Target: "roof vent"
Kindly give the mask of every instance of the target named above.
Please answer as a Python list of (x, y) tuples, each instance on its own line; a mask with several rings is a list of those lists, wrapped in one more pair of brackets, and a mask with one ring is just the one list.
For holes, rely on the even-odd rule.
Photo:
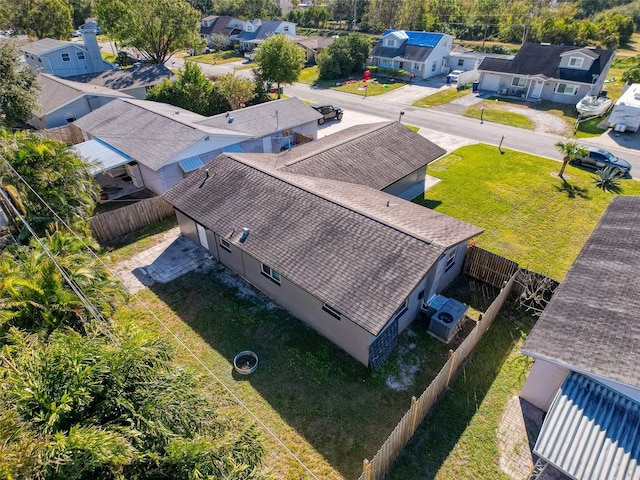
[(177, 110), (175, 111), (174, 112), (175, 115), (179, 115), (180, 112)]
[(243, 228), (241, 237), (239, 240), (240, 243), (244, 243), (249, 235), (250, 231), (248, 228)]

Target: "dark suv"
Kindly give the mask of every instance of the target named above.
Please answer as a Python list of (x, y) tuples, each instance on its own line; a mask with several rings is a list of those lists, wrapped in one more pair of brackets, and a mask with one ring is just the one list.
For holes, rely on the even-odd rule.
[(603, 149), (592, 147), (585, 147), (585, 154), (578, 154), (573, 162), (577, 165), (581, 165), (598, 170), (602, 169), (608, 166), (616, 167), (624, 173), (622, 174), (629, 175), (632, 166), (625, 160), (618, 157)]
[(324, 116), (318, 120), (318, 124), (321, 125), (325, 123), (325, 120), (335, 118), (339, 121), (343, 118), (343, 111), (341, 108), (335, 107), (331, 105), (325, 105), (321, 106), (312, 106), (319, 112)]

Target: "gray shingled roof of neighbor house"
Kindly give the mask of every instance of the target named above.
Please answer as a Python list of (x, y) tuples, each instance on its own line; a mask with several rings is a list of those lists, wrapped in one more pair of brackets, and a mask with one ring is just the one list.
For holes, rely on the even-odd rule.
[(316, 121), (323, 116), (314, 109), (296, 97), (268, 102), (232, 111), (203, 119), (197, 122), (200, 125), (228, 130), (260, 137), (279, 131), (299, 126), (309, 122)]
[[(600, 75), (614, 53), (612, 50), (593, 49), (562, 45), (550, 45), (526, 43), (518, 52), (513, 59), (485, 58), (479, 66), (477, 70), (518, 75), (541, 75), (545, 77), (584, 83), (593, 83), (593, 75)], [(588, 71), (575, 68), (560, 68), (561, 54), (573, 51), (578, 51), (594, 59), (592, 66)]]
[(154, 170), (161, 168), (166, 162), (209, 133), (224, 135), (229, 135), (229, 131), (198, 125), (194, 122), (207, 118), (190, 111), (162, 103), (133, 99), (122, 100), (118, 99), (75, 121), (75, 125), (95, 138), (98, 138)]
[(377, 335), (409, 293), (414, 289), (447, 247), (463, 241), (482, 232), (480, 228), (440, 214), (369, 187), (283, 172), (258, 160), (255, 155), (231, 154), (219, 156), (207, 166), (214, 174), (205, 179), (205, 171), (192, 175), (163, 195), (175, 207), (208, 228), (238, 245), (239, 233), (244, 228), (250, 228), (249, 236), (241, 248), (297, 285), (331, 306), (372, 334)]
[(84, 49), (84, 46), (69, 42), (49, 38), (46, 38), (30, 43), (24, 45), (19, 48), (24, 52), (29, 53), (35, 55), (39, 55), (61, 48), (69, 46), (75, 46), (80, 49)]
[(42, 88), (38, 92), (37, 113), (46, 114), (84, 95), (92, 95), (119, 98), (132, 98), (128, 95), (108, 88), (71, 81), (67, 78), (61, 78), (53, 75), (40, 73), (38, 76), (38, 82)]
[(410, 130), (398, 122), (379, 123), (360, 125), (348, 128), (342, 131), (296, 147), (278, 155), (277, 164), (283, 171), (366, 185), (381, 190), (414, 171), (430, 163), (447, 152), (434, 143)]
[(564, 365), (573, 370), (594, 374), (640, 388), (640, 264), (640, 197), (615, 196), (598, 224), (525, 342), (522, 348), (524, 354)]
[(131, 68), (110, 70), (102, 72), (69, 77), (66, 79), (88, 84), (106, 87), (114, 90), (118, 90), (146, 86), (152, 86), (162, 82), (165, 78), (169, 79), (175, 76), (165, 65), (142, 65), (140, 66)]

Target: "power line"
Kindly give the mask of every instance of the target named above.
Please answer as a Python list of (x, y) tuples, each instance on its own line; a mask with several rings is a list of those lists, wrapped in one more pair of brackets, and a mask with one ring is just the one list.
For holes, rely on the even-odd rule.
[[(186, 350), (207, 373), (210, 376), (221, 385), (234, 400), (239, 405), (289, 454), (314, 480), (320, 480), (300, 458), (292, 451), (287, 446), (238, 396), (181, 340), (171, 329), (167, 324), (160, 319), (136, 293), (131, 294), (141, 306), (168, 332), (180, 346)], [(84, 245), (87, 250), (112, 276), (128, 290), (126, 286), (104, 262), (97, 254), (55, 211), (31, 186), (15, 169), (4, 156), (0, 156), (13, 172), (54, 216), (72, 235)], [(27, 226), (40, 244), (40, 241), (32, 230), (30, 226)], [(19, 213), (13, 204), (9, 202), (15, 212), (19, 215)], [(0, 189), (5, 200), (7, 200), (6, 194)], [(22, 215), (18, 216), (22, 219)]]

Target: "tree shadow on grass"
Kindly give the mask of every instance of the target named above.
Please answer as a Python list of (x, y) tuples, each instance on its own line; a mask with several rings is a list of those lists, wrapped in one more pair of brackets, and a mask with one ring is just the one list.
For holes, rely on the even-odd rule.
[(589, 194), (589, 189), (580, 187), (570, 184), (566, 179), (562, 178), (562, 185), (554, 187), (560, 193), (565, 193), (569, 199), (573, 199), (577, 197), (587, 200), (591, 198)]

